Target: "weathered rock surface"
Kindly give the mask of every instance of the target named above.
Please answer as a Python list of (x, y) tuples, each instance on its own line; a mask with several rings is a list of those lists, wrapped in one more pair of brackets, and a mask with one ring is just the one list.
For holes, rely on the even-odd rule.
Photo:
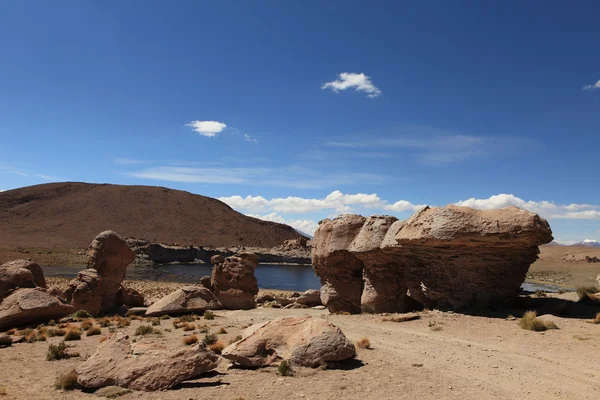
[(76, 308), (86, 310), (94, 316), (110, 310), (117, 306), (117, 295), (121, 287), (121, 283), (124, 279), (127, 266), (134, 260), (135, 256), (126, 243), (116, 232), (106, 231), (99, 234), (91, 243), (88, 252), (88, 268), (80, 272), (77, 278), (71, 281), (65, 295), (68, 301)]
[(43, 291), (43, 289), (23, 288), (15, 291), (3, 299), (0, 305), (0, 331), (22, 325), (36, 323), (53, 319), (60, 319), (74, 312), (75, 308), (69, 305), (63, 303), (57, 298)]
[(191, 313), (200, 313), (209, 310), (220, 309), (224, 307), (212, 292), (206, 288), (201, 286), (186, 286), (175, 291), (162, 298), (153, 304), (147, 309), (146, 314), (148, 316), (174, 315)]
[(308, 367), (316, 367), (331, 362), (343, 361), (354, 356), (355, 352), (354, 345), (350, 342), (339, 328), (324, 319), (306, 316), (284, 318), (249, 327), (243, 333), (243, 338), (223, 350), (222, 356), (245, 367), (263, 367), (282, 360), (288, 360), (296, 365)]
[(596, 279), (596, 286), (600, 288), (600, 274), (599, 274)]
[(146, 391), (152, 391), (168, 389), (186, 380), (195, 378), (217, 367), (218, 356), (201, 344), (176, 351), (169, 351), (156, 345), (144, 347), (140, 352), (130, 343), (129, 336), (119, 333), (99, 345), (95, 353), (84, 363), (76, 369), (78, 376), (78, 383), (85, 388), (97, 388), (109, 386), (118, 386), (124, 388)]
[(213, 263), (213, 268), (211, 278), (211, 285), (212, 291), (226, 309), (251, 309), (256, 307), (255, 298), (258, 292), (258, 284), (254, 272), (258, 263), (258, 259), (254, 254), (248, 253), (243, 253), (238, 255), (225, 258), (221, 256), (213, 256), (211, 260)]
[(322, 304), (320, 298), (320, 290), (310, 289), (301, 294), (299, 297), (295, 298), (295, 303), (308, 306), (308, 307), (312, 307), (317, 306)]
[[(11, 261), (1, 265), (0, 269), (23, 268), (29, 270), (32, 274), (35, 285), (39, 287), (45, 288), (47, 287), (44, 275), (41, 267), (36, 263), (30, 260), (20, 259), (16, 259), (18, 260)], [(18, 287), (24, 287), (23, 285)]]
[(144, 296), (136, 290), (131, 288), (128, 288), (121, 286), (117, 292), (115, 302), (117, 306), (124, 306), (128, 308), (140, 307), (144, 307)]
[(8, 263), (0, 266), (0, 300), (11, 292), (19, 288), (32, 288), (36, 287), (33, 275), (30, 270), (17, 266), (7, 266)]
[(322, 220), (313, 240), (313, 266), (322, 283), (321, 300), (331, 312), (404, 312), (421, 306), (458, 309), (472, 307), (489, 307), (499, 305), (511, 300), (516, 296), (529, 267), (538, 257), (538, 246), (553, 240), (549, 224), (536, 214), (513, 207), (496, 210), (476, 210), (466, 207), (448, 206), (440, 208), (425, 208), (404, 221), (388, 216), (375, 216), (367, 218), (356, 215), (344, 215), (332, 220)]

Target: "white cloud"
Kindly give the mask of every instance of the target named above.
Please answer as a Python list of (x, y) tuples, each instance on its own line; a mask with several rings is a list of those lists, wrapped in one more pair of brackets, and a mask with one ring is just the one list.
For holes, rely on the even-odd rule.
[(554, 219), (600, 219), (600, 206), (596, 206), (588, 204), (574, 204), (562, 205), (549, 201), (526, 201), (511, 194), (498, 194), (485, 199), (478, 199), (472, 198), (454, 203), (457, 205), (466, 206), (478, 209), (495, 209), (510, 206), (514, 206), (540, 214), (543, 218)]
[(245, 141), (254, 142), (252, 143), (257, 143), (257, 140), (253, 138), (248, 134), (244, 134), (244, 137)]
[(50, 182), (52, 181), (56, 181), (60, 180), (60, 179), (54, 176), (43, 174), (27, 172), (16, 168), (3, 166), (0, 166), (0, 171), (4, 171), (12, 174), (21, 176), (25, 177), (29, 177), (38, 178), (42, 180)]
[(380, 96), (381, 90), (374, 86), (369, 77), (362, 73), (349, 73), (345, 72), (338, 75), (339, 79), (334, 81), (325, 83), (320, 87), (323, 89), (331, 88), (335, 92), (342, 91), (353, 87), (356, 91), (361, 91), (367, 93), (367, 97), (372, 98)]
[(410, 211), (411, 212), (415, 212), (427, 206), (425, 205), (415, 205), (405, 200), (400, 200), (390, 205), (385, 206), (385, 209), (388, 210), (400, 212)]
[(600, 80), (599, 80), (594, 84), (588, 84), (583, 86), (583, 90), (589, 90), (600, 89)]
[(114, 161), (115, 164), (126, 165), (137, 165), (146, 164), (150, 162), (145, 160), (140, 160), (128, 158), (115, 158)]
[(185, 125), (193, 128), (193, 130), (201, 135), (208, 137), (215, 137), (228, 126), (224, 123), (216, 121), (203, 121), (195, 120)]
[(282, 223), (290, 226), (304, 233), (306, 233), (312, 236), (316, 230), (318, 226), (318, 222), (313, 220), (305, 219), (300, 219), (296, 220), (283, 218), (282, 216), (274, 212), (272, 213), (263, 215), (253, 214), (247, 214), (248, 216), (268, 221)]

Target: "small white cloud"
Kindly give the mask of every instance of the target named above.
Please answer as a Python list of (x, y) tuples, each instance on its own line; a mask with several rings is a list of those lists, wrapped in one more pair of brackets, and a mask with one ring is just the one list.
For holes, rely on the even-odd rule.
[(253, 143), (257, 143), (257, 140), (252, 138), (249, 134), (244, 134), (244, 137), (245, 141), (251, 142)]
[(331, 88), (335, 92), (342, 91), (348, 89), (353, 88), (357, 91), (361, 91), (367, 93), (367, 97), (372, 98), (380, 96), (381, 92), (372, 82), (370, 78), (363, 73), (349, 73), (345, 72), (338, 75), (339, 79), (334, 81), (325, 83), (320, 87), (323, 89)]
[(399, 200), (393, 204), (385, 206), (386, 211), (387, 210), (401, 212), (409, 211), (411, 212), (415, 212), (427, 206), (425, 205), (415, 205), (405, 200)]
[(193, 130), (201, 135), (208, 137), (215, 137), (228, 126), (224, 123), (216, 121), (203, 121), (195, 120), (185, 125), (193, 128)]
[(114, 159), (114, 164), (125, 165), (139, 165), (148, 163), (150, 161), (141, 160), (126, 158), (118, 158)]
[(594, 84), (588, 84), (583, 86), (583, 90), (589, 90), (600, 89), (600, 80), (599, 80)]
[(319, 225), (317, 221), (305, 219), (306, 220), (300, 220), (286, 219), (274, 212), (269, 214), (263, 215), (251, 214), (247, 214), (248, 216), (260, 219), (267, 221), (276, 222), (288, 225), (300, 231), (308, 234), (313, 235)]

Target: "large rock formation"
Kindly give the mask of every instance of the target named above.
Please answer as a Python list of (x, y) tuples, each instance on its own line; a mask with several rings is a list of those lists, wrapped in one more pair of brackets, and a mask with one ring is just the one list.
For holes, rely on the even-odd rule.
[(282, 360), (288, 360), (296, 365), (308, 367), (316, 367), (331, 362), (343, 361), (354, 356), (355, 352), (354, 345), (350, 342), (339, 328), (324, 319), (306, 316), (284, 318), (249, 327), (243, 333), (243, 338), (223, 350), (222, 356), (245, 367), (263, 367)]
[(254, 298), (258, 292), (258, 284), (254, 272), (258, 264), (258, 260), (255, 254), (247, 253), (243, 253), (238, 255), (225, 258), (218, 255), (212, 257), (213, 268), (211, 278), (211, 285), (212, 291), (226, 309), (251, 309), (256, 307)]
[(97, 388), (109, 386), (114, 386), (145, 391), (152, 391), (168, 389), (186, 380), (195, 378), (217, 367), (218, 356), (201, 344), (175, 351), (169, 351), (157, 345), (133, 346), (128, 336), (119, 333), (99, 345), (95, 353), (84, 363), (76, 369), (79, 384), (86, 388)]
[(69, 305), (63, 303), (57, 298), (45, 292), (44, 289), (36, 288), (21, 288), (13, 292), (1, 301), (0, 306), (0, 331), (22, 325), (28, 324), (32, 324), (53, 319), (59, 319), (68, 315), (74, 312), (75, 308)]
[(162, 298), (150, 306), (146, 312), (146, 316), (175, 315), (193, 313), (200, 313), (208, 310), (221, 309), (222, 305), (212, 292), (207, 288), (200, 286), (186, 286), (175, 291)]
[(14, 266), (9, 263), (4, 263), (0, 268), (0, 299), (8, 295), (13, 291), (19, 288), (32, 288), (36, 287), (35, 281), (32, 272), (29, 270), (20, 266)]
[(65, 294), (69, 302), (78, 309), (83, 309), (94, 315), (111, 310), (116, 306), (117, 295), (121, 287), (121, 284), (125, 277), (126, 267), (134, 260), (135, 256), (126, 243), (116, 232), (106, 231), (99, 234), (92, 242), (89, 247), (87, 269), (80, 271), (77, 278), (71, 281)]
[[(9, 269), (18, 268), (23, 268), (31, 272), (35, 286), (45, 288), (47, 287), (44, 275), (41, 267), (36, 263), (30, 260), (21, 259), (17, 259), (3, 264), (0, 267), (0, 271)], [(26, 287), (24, 286), (18, 286), (21, 287)]]
[(322, 281), (321, 299), (331, 312), (404, 312), (421, 306), (458, 309), (473, 307), (488, 307), (502, 304), (514, 298), (524, 280), (529, 267), (538, 257), (538, 246), (553, 240), (549, 224), (536, 214), (513, 207), (496, 210), (476, 210), (466, 207), (448, 206), (440, 208), (425, 208), (404, 221), (388, 216), (374, 216), (367, 218), (357, 215), (344, 215), (334, 219), (321, 221), (313, 240), (313, 268)]

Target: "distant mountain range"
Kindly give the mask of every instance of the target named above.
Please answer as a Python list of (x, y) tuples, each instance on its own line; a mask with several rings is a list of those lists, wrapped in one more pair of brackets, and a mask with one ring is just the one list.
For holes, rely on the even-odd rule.
[(596, 247), (600, 247), (600, 241), (588, 239), (586, 239), (581, 242), (571, 245), (574, 246), (579, 246)]

